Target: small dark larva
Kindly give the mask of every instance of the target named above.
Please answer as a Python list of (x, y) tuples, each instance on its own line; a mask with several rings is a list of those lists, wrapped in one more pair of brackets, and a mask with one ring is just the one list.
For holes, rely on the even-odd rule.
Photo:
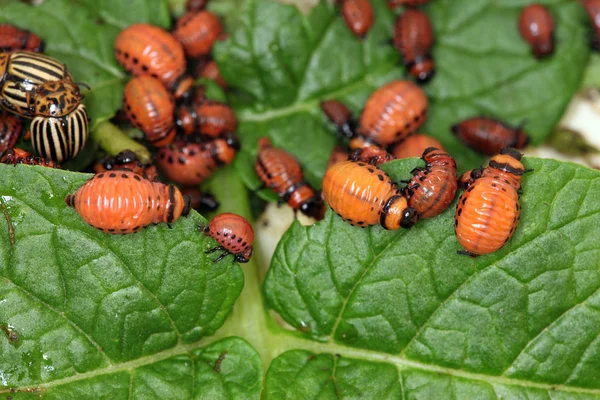
[(338, 132), (342, 137), (351, 138), (355, 136), (356, 132), (356, 123), (353, 119), (351, 112), (342, 102), (335, 100), (328, 100), (320, 103), (321, 109), (327, 117), (335, 126)]
[(205, 233), (219, 243), (220, 245), (206, 252), (211, 253), (217, 251), (224, 251), (221, 255), (213, 261), (218, 262), (226, 256), (232, 254), (237, 262), (244, 263), (248, 262), (252, 255), (253, 249), (254, 232), (252, 227), (246, 219), (236, 214), (230, 213), (224, 213), (216, 216), (212, 219), (208, 226), (201, 228)]
[(464, 120), (457, 124), (451, 127), (452, 132), (466, 145), (478, 152), (490, 155), (497, 154), (502, 148), (509, 147), (520, 149), (524, 148), (529, 142), (529, 138), (523, 130), (521, 126), (516, 127), (512, 127), (505, 123), (495, 119), (487, 117), (475, 117)]
[(554, 51), (555, 44), (554, 27), (554, 21), (552, 16), (548, 9), (541, 5), (537, 4), (533, 4), (524, 8), (520, 16), (519, 23), (519, 31), (524, 40), (528, 42), (532, 48), (532, 51), (535, 57), (542, 58), (551, 55)]
[(66, 196), (65, 201), (67, 205), (74, 208), (85, 221), (92, 226), (105, 232), (113, 234), (125, 234), (135, 232), (152, 223), (157, 224), (162, 222), (171, 223), (189, 212), (189, 199), (185, 199), (177, 188), (171, 185), (165, 185), (159, 182), (152, 182), (133, 172), (123, 170), (97, 174), (89, 180), (73, 194)]
[(413, 172), (413, 177), (402, 191), (402, 194), (408, 198), (408, 205), (416, 210), (420, 218), (431, 218), (440, 214), (447, 209), (455, 198), (457, 186), (456, 161), (447, 153), (434, 147), (426, 149), (423, 153), (422, 158), (426, 164), (425, 168), (416, 168)]
[(0, 154), (0, 163), (16, 165), (19, 164), (31, 165), (35, 165), (47, 167), (52, 168), (60, 168), (60, 166), (56, 163), (51, 160), (47, 160), (43, 158), (39, 157), (35, 157), (28, 152), (22, 149), (16, 148), (9, 148)]
[(516, 229), (520, 214), (519, 193), (521, 177), (525, 171), (523, 165), (520, 161), (521, 155), (516, 150), (508, 148), (503, 150), (491, 159), (488, 167), (484, 169), (480, 177), (472, 181), (465, 192), (460, 196), (455, 216), (455, 230), (458, 241), (465, 250), (458, 253), (474, 256), (495, 252), (503, 246), (511, 237)]
[(372, 165), (377, 166), (390, 161), (394, 160), (396, 157), (386, 151), (386, 150), (376, 146), (369, 146), (355, 149), (350, 155), (349, 160), (357, 162), (363, 162)]
[(433, 31), (431, 23), (427, 15), (421, 11), (409, 9), (401, 14), (397, 19), (395, 25), (393, 42), (395, 47), (402, 56), (405, 65), (412, 76), (414, 76), (419, 83), (426, 83), (435, 75), (435, 67), (431, 52), (434, 41)]
[(144, 164), (140, 162), (136, 154), (132, 151), (128, 150), (123, 150), (114, 157), (106, 157), (100, 162), (94, 165), (94, 172), (98, 173), (117, 170), (128, 170), (136, 173), (151, 181), (158, 181), (158, 173), (156, 167), (152, 164)]
[(6, 149), (13, 148), (16, 144), (21, 134), (22, 130), (22, 123), (21, 118), (17, 116), (6, 112), (0, 112), (0, 153), (4, 152)]
[(186, 107), (180, 107), (177, 111), (176, 123), (179, 130), (186, 135), (196, 135), (209, 139), (218, 137), (226, 133), (234, 133), (237, 127), (237, 120), (234, 112), (229, 106), (223, 103), (212, 101), (207, 101), (203, 103)]
[(377, 167), (351, 161), (343, 161), (332, 165), (326, 172), (323, 181), (323, 196), (332, 209), (347, 222), (355, 226), (363, 227), (379, 224), (384, 228), (390, 230), (395, 230), (401, 227), (409, 228), (415, 224), (418, 218), (416, 211), (408, 206), (406, 198), (401, 195), (397, 187), (385, 173)]

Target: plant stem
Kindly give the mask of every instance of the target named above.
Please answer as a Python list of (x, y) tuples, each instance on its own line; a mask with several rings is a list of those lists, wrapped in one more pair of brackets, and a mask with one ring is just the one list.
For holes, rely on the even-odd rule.
[(142, 163), (150, 163), (152, 158), (150, 153), (146, 147), (130, 138), (122, 131), (118, 127), (107, 121), (105, 121), (96, 125), (96, 126), (92, 131), (92, 139), (104, 150), (110, 155), (113, 156), (124, 150), (130, 150), (134, 152)]

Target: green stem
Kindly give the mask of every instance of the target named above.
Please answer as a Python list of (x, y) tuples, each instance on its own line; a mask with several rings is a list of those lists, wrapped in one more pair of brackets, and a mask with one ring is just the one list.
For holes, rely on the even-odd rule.
[(150, 163), (152, 158), (150, 153), (146, 147), (130, 138), (122, 131), (118, 127), (107, 121), (98, 123), (92, 131), (92, 139), (104, 150), (110, 155), (113, 156), (124, 150), (130, 150), (134, 152), (142, 163)]

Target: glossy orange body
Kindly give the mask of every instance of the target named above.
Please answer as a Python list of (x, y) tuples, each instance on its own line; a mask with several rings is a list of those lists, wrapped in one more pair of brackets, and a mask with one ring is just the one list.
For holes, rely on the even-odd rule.
[(115, 52), (118, 62), (129, 72), (136, 76), (148, 75), (157, 79), (169, 89), (174, 90), (184, 75), (186, 68), (186, 61), (183, 46), (167, 32), (161, 28), (147, 24), (133, 24), (120, 32), (115, 41)]
[(490, 155), (497, 154), (502, 148), (509, 147), (520, 149), (525, 147), (529, 142), (529, 138), (522, 129), (521, 127), (514, 128), (496, 119), (485, 117), (474, 117), (463, 121), (453, 126), (451, 130), (464, 144), (478, 152)]
[(179, 189), (171, 185), (165, 185), (159, 182), (151, 182), (133, 172), (124, 170), (108, 172), (97, 174), (89, 180), (73, 194), (66, 196), (65, 201), (67, 205), (73, 207), (82, 218), (90, 225), (105, 232), (116, 234), (133, 233), (152, 223), (156, 224), (163, 222), (170, 223), (175, 221), (182, 215), (186, 215), (189, 210), (189, 200), (185, 201)]
[(443, 151), (444, 149), (440, 142), (430, 136), (423, 134), (416, 134), (410, 136), (401, 142), (395, 145), (390, 149), (390, 153), (394, 155), (396, 158), (400, 159), (412, 157), (420, 157), (427, 148), (431, 147), (435, 147)]
[(431, 23), (427, 15), (421, 11), (409, 9), (401, 14), (397, 19), (395, 24), (393, 41), (394, 45), (401, 55), (410, 74), (416, 78), (418, 82), (424, 83), (430, 80), (435, 74), (435, 66), (431, 55), (431, 51), (434, 41), (433, 31)]
[(600, 51), (600, 0), (583, 0), (583, 5), (588, 16), (593, 30), (591, 43), (592, 49), (596, 51)]
[(346, 24), (353, 33), (360, 38), (364, 38), (373, 24), (374, 20), (374, 15), (372, 7), (369, 0), (341, 0), (341, 13)]
[(177, 112), (177, 117), (176, 122), (179, 129), (186, 135), (197, 135), (208, 138), (215, 138), (227, 133), (234, 133), (237, 127), (237, 120), (234, 112), (229, 106), (223, 103), (211, 101), (207, 101), (201, 104), (187, 107), (180, 107)]
[(380, 165), (387, 162), (395, 159), (396, 157), (389, 153), (384, 149), (380, 148), (376, 146), (372, 146), (368, 147), (364, 147), (355, 149), (350, 155), (349, 159), (352, 161), (361, 162), (376, 166)]
[(187, 0), (186, 5), (186, 10), (189, 11), (199, 11), (204, 10), (208, 2), (208, 0)]
[(454, 199), (458, 185), (457, 182), (456, 161), (446, 152), (432, 147), (425, 150), (422, 157), (426, 164), (425, 168), (416, 168), (413, 172), (413, 177), (402, 191), (402, 193), (408, 200), (408, 205), (416, 210), (420, 218), (430, 218), (439, 215), (448, 208)]
[(248, 262), (252, 255), (253, 249), (254, 232), (250, 223), (244, 218), (236, 214), (230, 213), (223, 213), (214, 217), (206, 228), (204, 228), (204, 232), (218, 242), (226, 252), (219, 258), (216, 261), (222, 258), (227, 254), (233, 254), (237, 262)]
[(187, 143), (177, 139), (172, 145), (159, 149), (157, 156), (157, 164), (169, 180), (182, 185), (191, 186), (197, 185), (209, 177), (218, 167), (229, 164), (234, 160), (236, 153), (236, 145), (224, 139), (216, 139), (211, 142), (203, 143)]
[(0, 52), (10, 52), (18, 50), (23, 50), (35, 52), (43, 52), (46, 44), (35, 34), (27, 30), (23, 30), (9, 24), (0, 24)]
[(138, 174), (151, 181), (158, 181), (158, 173), (156, 167), (151, 164), (144, 164), (140, 162), (136, 154), (129, 150), (123, 150), (114, 157), (107, 157), (100, 162), (94, 165), (94, 172), (98, 173), (117, 170), (128, 170)]
[(199, 77), (211, 80), (218, 84), (222, 89), (227, 89), (228, 85), (221, 75), (217, 63), (213, 60), (209, 60), (201, 66), (198, 75)]
[(520, 161), (520, 154), (513, 150), (512, 154), (508, 152), (494, 156), (491, 160), (488, 167), (484, 169), (481, 177), (475, 180), (462, 195), (459, 200), (455, 216), (455, 230), (458, 241), (469, 255), (475, 256), (494, 252), (501, 248), (510, 238), (516, 229), (520, 213), (519, 195), (520, 181), (524, 168)]
[(16, 165), (19, 164), (34, 165), (43, 166), (51, 168), (60, 168), (59, 164), (51, 160), (47, 160), (43, 158), (34, 156), (30, 153), (22, 149), (16, 148), (9, 148), (0, 153), (0, 163)]
[(420, 87), (410, 81), (398, 80), (389, 83), (380, 88), (371, 95), (367, 101), (360, 118), (358, 133), (383, 146), (387, 146), (395, 142), (402, 140), (417, 130), (425, 120), (428, 104), (426, 95)]
[(388, 0), (388, 7), (391, 9), (401, 6), (414, 7), (427, 3), (430, 0)]
[(297, 160), (285, 150), (273, 147), (267, 138), (261, 138), (259, 141), (259, 149), (255, 165), (255, 170), (260, 179), (266, 187), (273, 190), (279, 196), (281, 200), (286, 202), (290, 207), (316, 219), (322, 219), (324, 211), (320, 198), (316, 194), (314, 190), (305, 182), (301, 167)]
[(328, 100), (320, 103), (321, 109), (328, 119), (334, 124), (341, 135), (347, 138), (351, 138), (355, 136), (356, 124), (349, 109), (341, 102), (336, 100)]
[(524, 40), (528, 42), (532, 48), (532, 51), (536, 58), (541, 58), (550, 55), (554, 52), (555, 43), (554, 30), (554, 21), (552, 16), (548, 9), (541, 5), (537, 4), (533, 4), (524, 8), (520, 16), (519, 23), (519, 31)]
[(173, 37), (179, 41), (183, 46), (188, 57), (200, 57), (210, 53), (214, 43), (222, 33), (223, 29), (219, 18), (215, 15), (207, 11), (200, 11), (198, 12), (188, 12), (179, 19), (173, 32)]
[(347, 222), (355, 226), (363, 227), (380, 224), (386, 229), (394, 230), (400, 227), (408, 228), (416, 222), (417, 216), (416, 212), (408, 206), (406, 199), (400, 195), (399, 190), (386, 173), (382, 171), (377, 167), (351, 161), (344, 161), (332, 165), (325, 173), (322, 190), (324, 198), (332, 209)]
[(147, 76), (141, 76), (132, 78), (125, 87), (123, 103), (123, 107), (130, 122), (136, 127), (143, 131), (149, 143), (156, 147), (166, 146), (172, 142), (175, 136), (175, 127), (173, 115), (175, 107), (173, 97), (157, 79)]
[(333, 149), (330, 157), (328, 163), (328, 168), (332, 165), (338, 162), (345, 161), (349, 160), (349, 154), (347, 150), (343, 147), (338, 145)]
[(209, 193), (202, 192), (196, 187), (185, 187), (180, 190), (184, 196), (188, 196), (190, 199), (190, 204), (191, 208), (199, 212), (206, 211), (215, 211), (219, 207), (219, 203), (214, 196)]
[(0, 112), (0, 154), (6, 150), (15, 146), (21, 134), (22, 130), (22, 123), (21, 119), (17, 116), (6, 112)]

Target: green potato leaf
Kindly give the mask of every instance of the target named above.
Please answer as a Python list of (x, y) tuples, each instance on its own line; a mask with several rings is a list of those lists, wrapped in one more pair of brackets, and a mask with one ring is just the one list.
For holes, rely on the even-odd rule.
[[(269, 136), (274, 144), (291, 152), (302, 164), (308, 182), (318, 188), (337, 137), (320, 111), (319, 102), (325, 99), (337, 99), (347, 103), (357, 118), (368, 96), (383, 83), (406, 76), (400, 57), (388, 42), (392, 35), (394, 16), (387, 8), (384, 0), (373, 0), (376, 24), (362, 42), (349, 31), (335, 7), (327, 2), (321, 2), (306, 16), (293, 6), (284, 5), (268, 0), (248, 0), (238, 28), (233, 33), (231, 39), (216, 47), (215, 56), (223, 76), (237, 91), (231, 96), (240, 120), (239, 133), (242, 139), (242, 155), (235, 164), (250, 189), (260, 185), (253, 171), (258, 137)], [(532, 2), (523, 0), (498, 3), (494, 0), (435, 0), (425, 8), (434, 26), (436, 41), (433, 50), (437, 74), (425, 88), (430, 101), (428, 121), (419, 131), (436, 136), (456, 159), (461, 169), (474, 168), (482, 162), (482, 157), (458, 142), (450, 132), (451, 125), (471, 116), (488, 115), (516, 124), (524, 123), (535, 144), (539, 144), (548, 136), (579, 85), (589, 52), (585, 15), (579, 3), (569, 0), (543, 0), (556, 19), (556, 52), (552, 57), (539, 61), (532, 56), (528, 46), (519, 35), (517, 24), (520, 8)]]
[[(391, 381), (404, 380), (402, 392), (410, 398), (408, 379), (421, 390), (453, 386), (454, 375), (472, 392), (489, 393), (479, 398), (494, 398), (495, 383), (505, 384), (517, 391), (505, 398), (519, 398), (516, 393), (530, 387), (548, 390), (555, 385), (564, 385), (566, 391), (600, 394), (600, 380), (597, 375), (600, 347), (597, 337), (600, 332), (599, 296), (600, 286), (600, 237), (596, 234), (600, 219), (600, 172), (573, 164), (525, 157), (525, 167), (534, 170), (523, 177), (522, 213), (518, 228), (509, 242), (497, 252), (474, 259), (456, 254), (460, 248), (453, 231), (454, 205), (439, 217), (420, 221), (413, 229), (390, 232), (378, 227), (363, 229), (351, 226), (329, 210), (324, 220), (311, 227), (294, 224), (279, 243), (265, 282), (267, 303), (305, 337), (331, 345), (357, 349), (354, 354), (371, 361), (387, 361), (398, 366), (401, 378), (390, 378), (384, 371), (387, 366), (371, 366), (355, 360), (349, 361), (369, 370), (373, 378), (368, 380), (362, 373), (340, 378), (345, 384), (366, 390), (374, 382), (392, 390)], [(338, 374), (331, 356), (319, 358), (330, 372), (318, 372), (317, 359), (304, 353), (287, 353), (273, 363), (267, 381), (268, 393), (277, 393), (286, 374), (302, 365), (303, 373), (329, 376)], [(384, 168), (395, 180), (406, 179), (415, 162), (401, 160), (385, 164)], [(447, 375), (442, 378), (427, 371)]]

